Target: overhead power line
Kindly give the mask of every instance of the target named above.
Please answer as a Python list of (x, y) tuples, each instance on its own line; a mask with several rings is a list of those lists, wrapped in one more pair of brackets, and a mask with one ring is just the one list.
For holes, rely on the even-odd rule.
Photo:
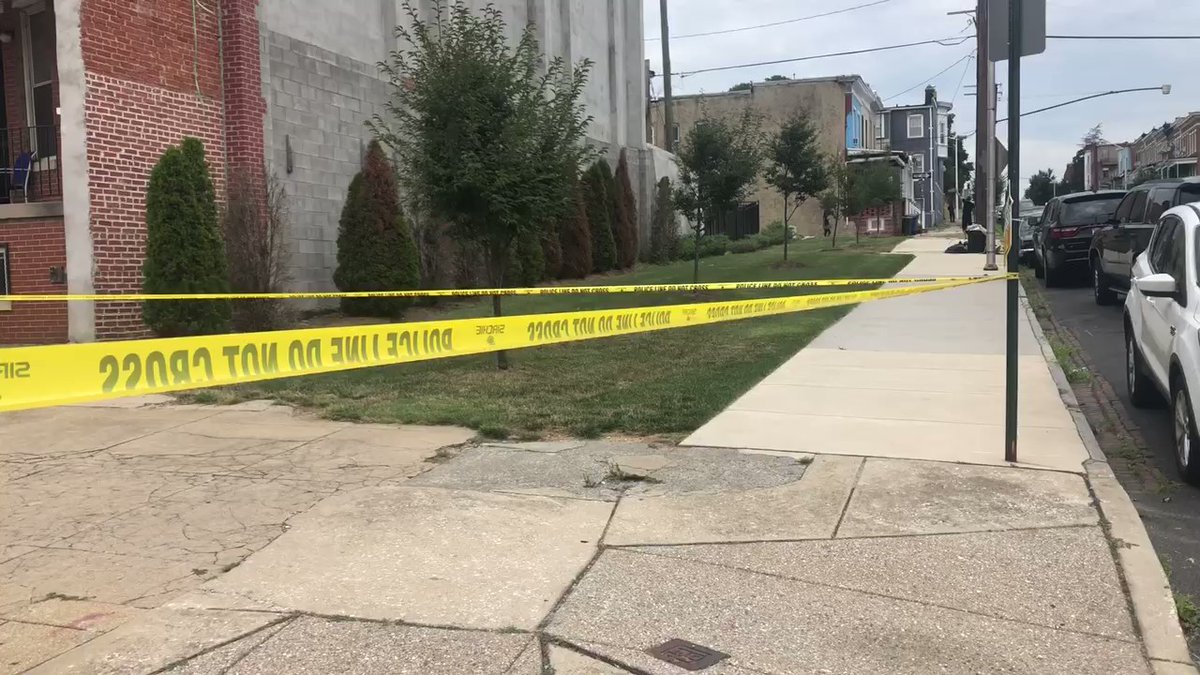
[[(672, 40), (728, 34), (785, 25), (836, 15), (891, 2), (891, 0), (875, 0), (875, 1), (846, 8), (821, 13), (797, 18), (749, 26), (704, 32), (671, 36)], [(661, 41), (661, 37), (649, 37), (644, 40), (648, 42)]]
[(1200, 40), (1200, 35), (1088, 35), (1046, 35), (1047, 39), (1086, 40)]
[(958, 46), (974, 36), (946, 38), (855, 50), (814, 55), (769, 61), (713, 67), (680, 72), (672, 74), (679, 77), (686, 77), (704, 73), (764, 66), (778, 65), (820, 59), (886, 51), (918, 46), (936, 44), (942, 46)]
[(884, 102), (888, 101), (908, 93), (917, 88), (930, 83), (934, 81), (961, 63), (972, 58), (976, 51), (972, 51), (955, 61), (945, 68), (934, 75), (908, 88), (903, 91), (883, 99)]

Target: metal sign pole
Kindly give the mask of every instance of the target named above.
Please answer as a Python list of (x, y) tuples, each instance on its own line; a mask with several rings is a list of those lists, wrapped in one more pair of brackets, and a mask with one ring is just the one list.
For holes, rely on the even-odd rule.
[[(1017, 462), (1018, 420), (1018, 332), (1019, 310), (1019, 279), (1015, 276), (1019, 270), (1019, 239), (1013, 235), (1007, 251), (1007, 271), (1011, 275), (1007, 282), (1006, 390), (1005, 462)], [(1009, 142), (1010, 204), (1019, 192), (1020, 182), (1020, 136), (1021, 62), (1023, 47), (1024, 0), (1010, 0), (1009, 13), (1009, 76), (1008, 101), (1009, 113), (1008, 130)], [(1013, 216), (1007, 226), (1015, 236), (1019, 230), (1017, 209), (1011, 209)]]

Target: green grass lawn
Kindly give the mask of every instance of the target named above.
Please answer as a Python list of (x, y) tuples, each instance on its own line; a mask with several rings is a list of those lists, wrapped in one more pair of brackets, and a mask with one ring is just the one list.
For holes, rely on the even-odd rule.
[[(532, 438), (562, 434), (592, 438), (607, 433), (674, 436), (693, 431), (843, 316), (849, 307), (822, 310), (510, 352), (512, 369), (498, 372), (491, 354), (257, 383), (192, 394), (192, 401), (223, 402), (265, 398), (313, 408), (334, 419), (391, 423), (450, 424), (472, 427), (492, 437)], [(894, 247), (898, 239), (881, 239), (854, 246), (852, 240), (831, 251), (826, 240), (807, 240), (793, 245), (790, 263), (782, 265), (782, 247), (701, 260), (701, 282), (834, 278), (890, 278), (912, 259), (904, 255), (878, 255)], [(632, 295), (532, 296), (505, 298), (505, 314), (525, 314), (738, 299), (862, 289), (851, 288)], [(666, 266), (643, 266), (631, 273), (604, 277), (587, 283), (617, 284), (690, 283), (692, 263), (681, 262)], [(490, 301), (471, 301), (437, 312), (439, 318), (482, 316), (490, 312)]]

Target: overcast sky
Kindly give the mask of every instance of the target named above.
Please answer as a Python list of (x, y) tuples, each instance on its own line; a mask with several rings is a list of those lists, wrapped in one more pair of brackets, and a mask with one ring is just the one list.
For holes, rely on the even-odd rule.
[[(1128, 141), (1164, 122), (1200, 108), (1200, 41), (1141, 41), (1137, 42), (1050, 40), (1046, 53), (1023, 60), (1022, 109), (1029, 110), (1107, 90), (1173, 84), (1171, 96), (1153, 92), (1132, 93), (1097, 99), (1024, 119), (1022, 177), (1049, 166), (1059, 177), (1083, 135), (1095, 124), (1101, 124), (1108, 141)], [(887, 0), (881, 4), (841, 14), (769, 28), (672, 41), (672, 71), (677, 72), (974, 34), (966, 16), (947, 16), (947, 12), (971, 8), (974, 0)], [(974, 39), (957, 46), (921, 46), (908, 49), (710, 73), (674, 79), (675, 93), (721, 92), (736, 83), (779, 74), (801, 78), (858, 73), (890, 105), (920, 103), (927, 82), (937, 86), (941, 100), (954, 100), (957, 130), (964, 133), (974, 130), (975, 98), (967, 95), (975, 81), (974, 61), (962, 61), (938, 77), (934, 76), (973, 51)], [(1052, 34), (1195, 34), (1200, 33), (1200, 0), (1048, 0), (1048, 32)], [(715, 31), (785, 20), (866, 4), (874, 0), (670, 0), (672, 35)], [(658, 1), (645, 0), (646, 37), (657, 37), (660, 29)], [(654, 72), (661, 72), (661, 43), (656, 40), (645, 43)], [(998, 79), (1007, 94), (1007, 64), (998, 66)], [(1001, 118), (1006, 117), (1007, 95), (1000, 101)], [(655, 79), (655, 94), (661, 94), (661, 79)], [(1006, 139), (1005, 124), (998, 131)]]

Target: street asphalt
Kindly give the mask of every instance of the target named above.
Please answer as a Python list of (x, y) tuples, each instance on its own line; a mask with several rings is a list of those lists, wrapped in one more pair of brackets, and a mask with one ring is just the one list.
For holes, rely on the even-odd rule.
[[(1171, 421), (1167, 409), (1136, 409), (1131, 404), (1126, 390), (1124, 341), (1121, 306), (1098, 307), (1084, 278), (1071, 281), (1067, 287), (1043, 289), (1056, 322), (1072, 334), (1084, 352), (1084, 357), (1093, 373), (1107, 381), (1145, 442), (1147, 461), (1167, 480), (1166, 489), (1148, 489), (1145, 484), (1118, 472), (1118, 476), (1139, 511), (1156, 550), (1167, 563), (1174, 589), (1200, 599), (1200, 488), (1177, 483)], [(1105, 452), (1111, 455), (1114, 448), (1104, 447)]]

